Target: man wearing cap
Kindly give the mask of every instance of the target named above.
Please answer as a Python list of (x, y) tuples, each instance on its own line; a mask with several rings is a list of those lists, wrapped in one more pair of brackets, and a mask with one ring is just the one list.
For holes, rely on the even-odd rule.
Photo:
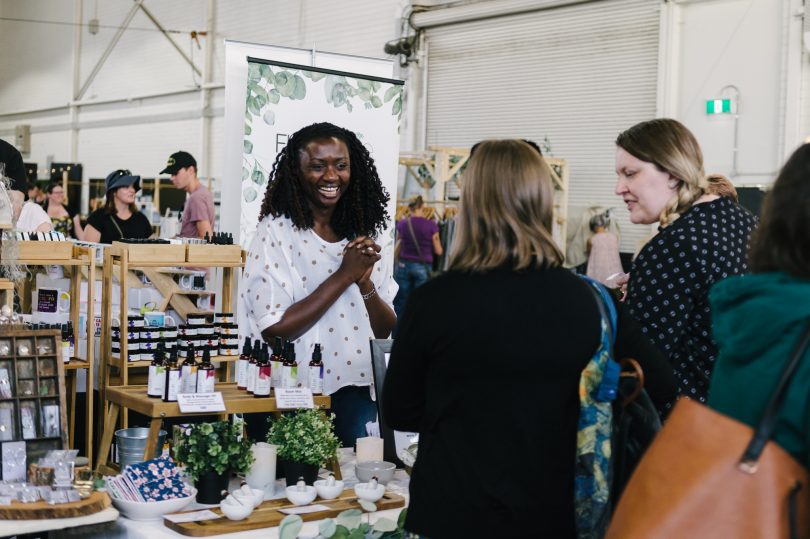
[(140, 212), (135, 204), (135, 194), (140, 188), (140, 176), (134, 175), (127, 169), (119, 169), (109, 174), (105, 180), (106, 192), (106, 201), (105, 206), (91, 213), (87, 221), (87, 225), (84, 230), (84, 240), (89, 242), (112, 243), (123, 238), (134, 239), (146, 239), (152, 235), (152, 227), (146, 216)]
[(202, 185), (197, 176), (197, 163), (192, 155), (184, 151), (178, 151), (170, 156), (167, 162), (167, 166), (160, 173), (170, 175), (172, 183), (176, 188), (185, 190), (188, 194), (182, 214), (180, 237), (203, 238), (207, 235), (212, 238), (215, 219), (215, 213), (212, 193)]

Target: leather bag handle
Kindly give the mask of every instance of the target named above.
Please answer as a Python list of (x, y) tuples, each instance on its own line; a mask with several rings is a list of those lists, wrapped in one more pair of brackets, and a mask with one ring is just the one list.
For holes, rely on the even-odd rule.
[(810, 343), (810, 323), (807, 324), (797, 343), (790, 360), (788, 361), (772, 395), (755, 430), (754, 434), (739, 461), (738, 468), (745, 473), (752, 474), (757, 471), (758, 461), (766, 445), (772, 436), (777, 414), (784, 400), (788, 387), (805, 351)]

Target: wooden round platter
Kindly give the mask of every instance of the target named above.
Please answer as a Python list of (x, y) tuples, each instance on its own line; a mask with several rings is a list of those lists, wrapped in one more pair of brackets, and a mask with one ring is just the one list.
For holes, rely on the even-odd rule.
[(0, 520), (31, 520), (61, 518), (69, 518), (89, 515), (102, 511), (111, 505), (111, 501), (106, 492), (94, 492), (86, 499), (69, 503), (51, 505), (43, 501), (28, 503), (22, 503), (15, 500), (11, 505), (0, 506)]

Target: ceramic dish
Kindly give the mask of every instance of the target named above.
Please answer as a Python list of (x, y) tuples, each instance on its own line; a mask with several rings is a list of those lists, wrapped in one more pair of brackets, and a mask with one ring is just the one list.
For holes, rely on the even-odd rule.
[(327, 485), (327, 480), (318, 480), (313, 483), (319, 497), (325, 500), (329, 500), (337, 498), (344, 490), (344, 482), (337, 480), (331, 485)]
[(378, 483), (386, 484), (392, 479), (397, 465), (390, 462), (382, 461), (366, 461), (356, 463), (356, 476), (359, 481), (363, 482), (367, 482), (376, 476)]
[(114, 507), (124, 516), (132, 520), (161, 520), (164, 515), (181, 511), (194, 500), (197, 493), (196, 489), (191, 487), (191, 496), (184, 498), (180, 498), (154, 502), (135, 502), (118, 499), (110, 495)]

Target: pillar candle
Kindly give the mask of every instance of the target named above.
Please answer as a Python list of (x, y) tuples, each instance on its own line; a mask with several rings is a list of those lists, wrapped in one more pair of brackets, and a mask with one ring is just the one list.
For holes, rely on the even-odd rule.
[(276, 477), (276, 466), (277, 446), (260, 442), (253, 445), (251, 449), (255, 460), (245, 478), (247, 483), (250, 487), (263, 490), (270, 487), (272, 491)]
[(384, 443), (382, 438), (370, 437), (364, 437), (356, 439), (356, 458), (357, 462), (362, 462), (375, 460), (379, 461), (383, 461), (383, 447)]

